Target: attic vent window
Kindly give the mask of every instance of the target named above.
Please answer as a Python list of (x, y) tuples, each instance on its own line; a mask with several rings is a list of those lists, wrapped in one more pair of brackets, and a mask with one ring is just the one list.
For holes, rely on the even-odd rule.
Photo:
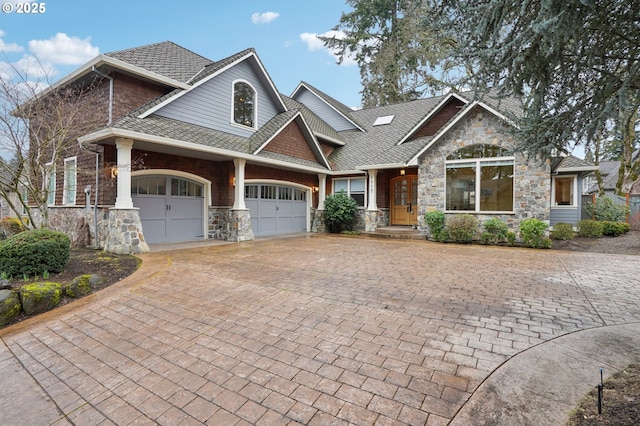
[(373, 126), (377, 126), (386, 125), (390, 124), (393, 120), (395, 116), (396, 115), (390, 115), (388, 116), (382, 116), (377, 118), (373, 124)]

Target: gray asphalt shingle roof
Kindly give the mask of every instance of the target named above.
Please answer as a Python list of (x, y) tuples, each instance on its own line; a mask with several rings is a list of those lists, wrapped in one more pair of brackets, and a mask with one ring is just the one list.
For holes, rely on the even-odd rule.
[(104, 55), (126, 62), (130, 64), (181, 82), (186, 83), (204, 68), (215, 61), (209, 59), (195, 53), (170, 41), (166, 41), (158, 43), (117, 51), (106, 53)]
[[(271, 138), (299, 111), (313, 133), (344, 142), (344, 146), (336, 147), (328, 159), (334, 170), (354, 170), (365, 165), (397, 164), (405, 163), (415, 156), (434, 137), (424, 137), (397, 144), (405, 138), (449, 95), (445, 95), (398, 104), (359, 110), (354, 110), (307, 83), (301, 82), (313, 93), (359, 126), (364, 131), (354, 130), (338, 132), (306, 106), (286, 96), (279, 95), (288, 110), (278, 114), (249, 138), (245, 138), (220, 131), (162, 117), (152, 114), (142, 119), (138, 115), (183, 91), (179, 88), (152, 101), (115, 123), (113, 127), (250, 154)], [(235, 62), (250, 53), (256, 54), (253, 48), (244, 50), (219, 61), (212, 61), (171, 42), (164, 42), (145, 46), (108, 53), (106, 55), (159, 74), (189, 84), (194, 84)], [(522, 110), (516, 100), (495, 100), (488, 95), (479, 99), (497, 111), (517, 114)], [(274, 158), (315, 167), (323, 167), (317, 163), (263, 151), (258, 155), (267, 158)], [(375, 120), (379, 117), (392, 115), (393, 119), (390, 124), (374, 126)], [(459, 95), (470, 103), (474, 99), (474, 93), (466, 92)]]

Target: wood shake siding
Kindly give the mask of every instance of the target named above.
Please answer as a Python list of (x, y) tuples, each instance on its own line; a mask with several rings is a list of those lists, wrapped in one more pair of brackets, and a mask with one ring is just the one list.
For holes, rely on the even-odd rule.
[(284, 128), (264, 149), (266, 151), (272, 152), (316, 162), (318, 161), (308, 142), (295, 122), (292, 122)]
[(459, 113), (464, 103), (457, 99), (452, 98), (450, 102), (448, 103), (425, 123), (426, 124), (413, 135), (412, 139), (416, 139), (421, 137), (432, 136), (439, 130), (453, 117), (458, 113)]

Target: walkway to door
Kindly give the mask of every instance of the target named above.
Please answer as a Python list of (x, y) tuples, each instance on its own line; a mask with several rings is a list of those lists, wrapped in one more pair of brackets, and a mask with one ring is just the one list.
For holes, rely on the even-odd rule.
[[(143, 254), (143, 267), (132, 276), (107, 289), (39, 317), (0, 330), (0, 424), (229, 424), (285, 425), (292, 424), (406, 424), (433, 425), (482, 423), (562, 425), (576, 400), (595, 386), (601, 365), (608, 376), (631, 361), (640, 362), (640, 263), (637, 256), (629, 256), (431, 243), (426, 241), (369, 239), (341, 236), (308, 235)], [(491, 395), (504, 397), (499, 404), (484, 404)], [(529, 386), (543, 384), (544, 391)]]

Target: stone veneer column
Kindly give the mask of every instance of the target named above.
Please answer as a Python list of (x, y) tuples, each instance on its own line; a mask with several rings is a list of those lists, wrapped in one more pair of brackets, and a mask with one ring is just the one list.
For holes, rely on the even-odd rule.
[(139, 209), (135, 208), (127, 209), (112, 208), (109, 212), (108, 230), (104, 251), (119, 254), (134, 254), (145, 253), (150, 251), (148, 246), (144, 239), (141, 222), (139, 214)]
[(377, 183), (376, 179), (378, 170), (373, 169), (368, 171), (368, 203), (367, 208), (365, 212), (365, 231), (369, 232), (373, 232), (376, 230), (378, 223), (378, 213), (379, 213), (377, 205)]
[(235, 171), (234, 203), (232, 209), (230, 210), (226, 228), (227, 228), (227, 241), (239, 242), (244, 241), (249, 241), (254, 239), (254, 235), (252, 231), (250, 214), (250, 210), (246, 208), (244, 197), (245, 165), (247, 160), (241, 159), (234, 159)]
[(131, 195), (131, 152), (134, 140), (122, 138), (116, 138), (117, 156), (117, 194), (115, 206), (109, 210), (108, 227), (104, 251), (119, 254), (136, 254), (150, 252), (149, 248), (144, 238), (141, 221), (138, 208), (134, 208)]

